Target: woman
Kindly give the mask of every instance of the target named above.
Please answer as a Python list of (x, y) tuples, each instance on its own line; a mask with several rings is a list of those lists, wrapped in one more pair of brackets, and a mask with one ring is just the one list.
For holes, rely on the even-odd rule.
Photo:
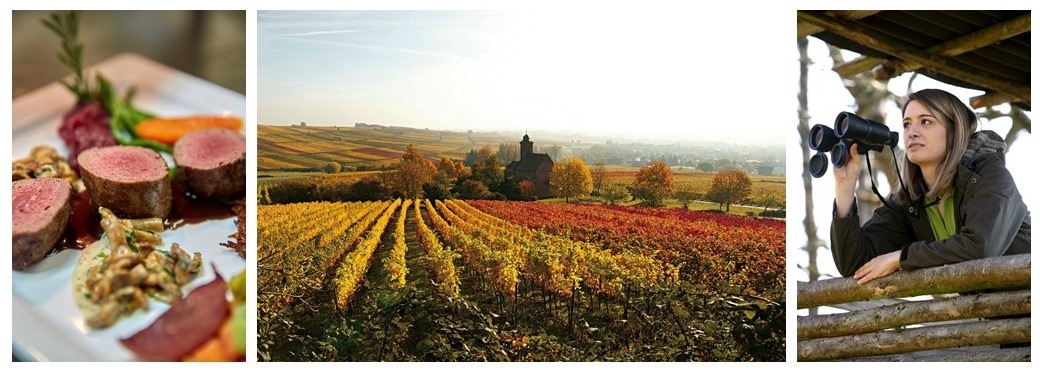
[(836, 194), (831, 233), (832, 252), (836, 265), (843, 276), (854, 276), (860, 285), (897, 271), (937, 266), (969, 260), (1030, 252), (1030, 214), (1004, 161), (1005, 143), (1000, 136), (989, 130), (976, 132), (978, 120), (975, 113), (950, 93), (934, 88), (911, 93), (903, 110), (903, 140), (906, 150), (901, 170), (905, 187), (899, 187), (893, 196), (894, 210), (882, 205), (861, 228), (854, 196), (861, 165), (856, 144), (850, 148), (851, 160), (843, 167), (835, 169)]

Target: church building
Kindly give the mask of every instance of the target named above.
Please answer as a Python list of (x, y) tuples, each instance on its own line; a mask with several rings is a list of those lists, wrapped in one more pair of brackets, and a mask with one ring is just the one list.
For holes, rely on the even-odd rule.
[(537, 197), (541, 198), (550, 196), (549, 185), (549, 179), (553, 166), (553, 161), (546, 153), (533, 153), (533, 143), (526, 133), (520, 143), (520, 160), (511, 162), (506, 168), (505, 173), (505, 178), (512, 178), (518, 182), (526, 180), (534, 182)]

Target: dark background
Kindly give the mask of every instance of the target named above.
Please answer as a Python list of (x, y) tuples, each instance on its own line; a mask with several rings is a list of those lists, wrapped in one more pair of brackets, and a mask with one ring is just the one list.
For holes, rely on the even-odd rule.
[[(245, 11), (201, 11), (179, 10), (175, 11), (80, 11), (79, 34), (84, 46), (84, 66), (91, 66), (123, 52), (132, 52), (245, 95), (246, 83), (246, 28)], [(42, 24), (41, 20), (49, 16), (50, 11), (13, 11), (12, 16), (13, 41), (12, 45), (13, 99), (69, 75), (71, 71), (57, 60), (60, 47), (60, 39)]]

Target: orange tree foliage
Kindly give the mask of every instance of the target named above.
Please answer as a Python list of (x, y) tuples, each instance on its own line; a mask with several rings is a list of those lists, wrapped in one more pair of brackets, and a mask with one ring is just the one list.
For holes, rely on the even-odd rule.
[(711, 187), (707, 194), (707, 198), (711, 201), (719, 203), (721, 209), (722, 205), (726, 205), (726, 211), (730, 211), (730, 205), (744, 201), (751, 193), (752, 182), (748, 174), (743, 171), (735, 170), (736, 171), (720, 172), (714, 175)]
[(456, 161), (447, 157), (442, 157), (437, 164), (437, 179), (443, 179), (439, 182), (452, 183), (458, 179), (466, 176), (466, 168), (461, 160)]
[(658, 206), (662, 205), (664, 199), (669, 197), (674, 187), (673, 175), (670, 167), (663, 161), (655, 161), (650, 164), (640, 169), (633, 184), (633, 196), (645, 201), (646, 205), (653, 206)]
[(592, 192), (593, 183), (591, 174), (589, 170), (580, 158), (573, 157), (569, 157), (554, 163), (550, 177), (550, 187), (551, 193), (558, 197), (563, 197), (567, 203), (571, 197), (579, 197), (587, 195)]
[(423, 185), (431, 181), (436, 170), (436, 166), (430, 161), (424, 158), (417, 148), (412, 145), (408, 145), (406, 151), (396, 166), (390, 177), (394, 191), (398, 192), (407, 199), (411, 199), (423, 197)]
[(525, 198), (530, 199), (535, 199), (537, 191), (536, 187), (532, 181), (528, 180), (524, 180), (520, 182), (518, 187), (521, 195)]

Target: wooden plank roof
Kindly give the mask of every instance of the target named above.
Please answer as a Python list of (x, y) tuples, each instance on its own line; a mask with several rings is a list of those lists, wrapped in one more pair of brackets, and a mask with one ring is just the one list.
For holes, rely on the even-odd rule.
[(1030, 109), (1031, 82), (1030, 41), (1031, 15), (1029, 10), (942, 11), (921, 10), (861, 11), (798, 11), (798, 36), (813, 36), (832, 45), (861, 54), (860, 58), (835, 67), (834, 70), (844, 77), (870, 71), (879, 79), (884, 80), (909, 72), (917, 72), (949, 84), (984, 91), (985, 95), (972, 98), (971, 106), (978, 108), (1009, 102), (1026, 110)]

